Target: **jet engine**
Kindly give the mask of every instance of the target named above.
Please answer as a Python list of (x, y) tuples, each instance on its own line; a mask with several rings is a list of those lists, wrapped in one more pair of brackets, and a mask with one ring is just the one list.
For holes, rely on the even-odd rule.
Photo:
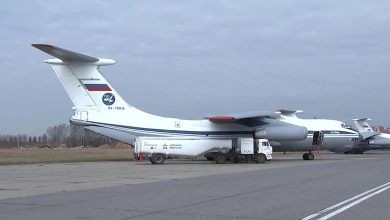
[(280, 126), (276, 127), (268, 127), (259, 129), (255, 131), (255, 138), (260, 138), (267, 139), (273, 141), (298, 141), (303, 140), (307, 138), (308, 132), (306, 127), (296, 126)]
[(389, 146), (390, 144), (390, 140), (388, 139), (374, 139), (369, 141), (369, 145), (377, 145), (382, 146), (384, 145)]

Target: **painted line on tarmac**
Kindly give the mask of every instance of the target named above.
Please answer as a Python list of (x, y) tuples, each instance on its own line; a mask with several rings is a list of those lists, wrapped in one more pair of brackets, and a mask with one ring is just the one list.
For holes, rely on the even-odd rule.
[[(307, 220), (312, 219), (318, 216), (326, 214), (326, 215), (320, 218), (317, 219), (321, 220), (325, 220), (330, 218), (354, 206), (373, 196), (383, 192), (388, 189), (390, 188), (390, 182), (387, 182), (387, 183), (362, 193), (351, 198), (343, 201), (313, 214), (306, 217), (301, 220)], [(328, 213), (330, 211), (341, 206), (342, 206), (342, 207), (332, 212)]]

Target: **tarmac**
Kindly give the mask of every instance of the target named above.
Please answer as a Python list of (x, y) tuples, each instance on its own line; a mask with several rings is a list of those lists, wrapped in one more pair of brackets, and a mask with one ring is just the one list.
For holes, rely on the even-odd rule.
[(99, 162), (20, 165), (0, 166), (0, 219), (166, 219), (323, 219), (388, 219), (390, 215), (390, 151), (379, 151), (356, 155), (348, 155), (323, 152), (320, 159), (305, 162), (298, 153), (274, 153), (274, 159), (266, 164), (216, 164), (203, 160), (167, 160), (165, 165), (153, 165), (148, 161), (124, 162)]

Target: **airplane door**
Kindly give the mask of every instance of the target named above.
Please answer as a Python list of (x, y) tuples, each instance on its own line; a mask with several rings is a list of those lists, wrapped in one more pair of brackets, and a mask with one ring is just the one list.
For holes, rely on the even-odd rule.
[(314, 131), (313, 134), (313, 138), (312, 145), (322, 145), (323, 139), (323, 133), (320, 131)]

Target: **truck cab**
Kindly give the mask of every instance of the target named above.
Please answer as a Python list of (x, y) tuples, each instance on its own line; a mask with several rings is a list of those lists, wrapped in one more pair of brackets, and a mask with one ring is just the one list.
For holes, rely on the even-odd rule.
[(243, 138), (238, 138), (236, 143), (235, 144), (234, 152), (235, 152), (237, 156), (243, 156), (248, 162), (250, 161), (254, 161), (257, 163), (264, 163), (272, 159), (272, 147), (267, 139), (263, 139)]
[(268, 140), (266, 139), (256, 139), (255, 142), (255, 146), (259, 147), (258, 148), (258, 154), (264, 154), (266, 156), (267, 160), (267, 161), (272, 160), (272, 155), (273, 149)]

